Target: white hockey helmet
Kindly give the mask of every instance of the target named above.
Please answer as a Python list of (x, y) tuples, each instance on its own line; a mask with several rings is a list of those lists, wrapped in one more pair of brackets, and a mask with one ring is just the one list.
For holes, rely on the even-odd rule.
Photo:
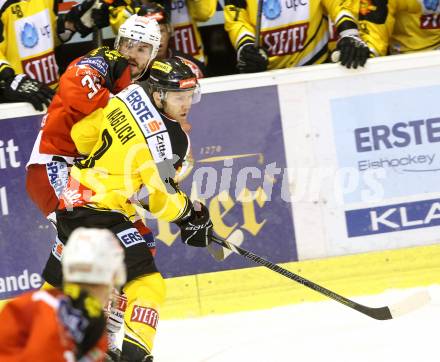
[(119, 50), (121, 39), (125, 38), (130, 39), (134, 41), (141, 42), (152, 45), (151, 62), (156, 56), (160, 46), (161, 37), (160, 28), (158, 23), (155, 19), (136, 15), (132, 15), (121, 25), (118, 31), (118, 34), (115, 40), (115, 49)]
[(106, 285), (121, 287), (126, 281), (126, 270), (124, 262), (124, 251), (117, 239), (112, 232), (106, 229), (84, 228), (81, 227), (74, 230), (70, 236), (63, 251), (61, 260), (64, 280), (67, 282)]

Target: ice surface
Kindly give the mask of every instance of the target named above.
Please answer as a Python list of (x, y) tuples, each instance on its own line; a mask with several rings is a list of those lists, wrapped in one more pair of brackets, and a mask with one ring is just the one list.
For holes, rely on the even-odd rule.
[[(440, 332), (440, 285), (427, 288), (432, 298), (431, 302), (422, 308), (400, 318), (387, 321), (377, 321), (333, 301), (298, 304), (261, 311), (247, 312), (182, 320), (166, 320), (160, 322), (154, 350), (155, 362), (261, 362), (295, 361), (302, 362), (322, 362), (327, 361), (350, 362), (440, 362)], [(379, 295), (349, 298), (366, 305), (376, 307), (393, 304), (412, 294), (425, 288), (402, 290), (391, 290)]]

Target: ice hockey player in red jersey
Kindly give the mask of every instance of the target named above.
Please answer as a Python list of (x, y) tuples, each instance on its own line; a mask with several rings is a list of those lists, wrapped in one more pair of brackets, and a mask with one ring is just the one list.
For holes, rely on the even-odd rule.
[(107, 304), (110, 291), (113, 286), (121, 286), (126, 280), (123, 249), (113, 234), (109, 230), (77, 228), (71, 235), (68, 243), (64, 249), (61, 261), (63, 270), (63, 290), (42, 290), (26, 293), (9, 302), (0, 313), (0, 361), (7, 362), (31, 361), (36, 362), (67, 362), (80, 361), (95, 362), (104, 361), (107, 345), (105, 330), (106, 322), (102, 307)]
[(42, 122), (42, 128), (35, 143), (27, 168), (26, 188), (29, 196), (45, 216), (52, 220), (51, 216), (58, 203), (58, 197), (66, 185), (69, 166), (73, 164), (75, 158), (80, 156), (70, 136), (70, 130), (74, 124), (93, 111), (106, 105), (111, 95), (117, 93), (127, 86), (134, 80), (140, 78), (156, 55), (160, 44), (160, 32), (158, 23), (153, 19), (149, 19), (133, 15), (121, 27), (115, 42), (116, 50), (112, 50), (107, 47), (98, 48), (72, 62), (61, 78), (59, 88)]

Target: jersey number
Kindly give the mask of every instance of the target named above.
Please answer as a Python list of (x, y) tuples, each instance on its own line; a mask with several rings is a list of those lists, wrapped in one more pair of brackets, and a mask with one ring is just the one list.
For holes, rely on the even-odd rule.
[(102, 134), (102, 144), (96, 152), (95, 152), (89, 156), (86, 160), (81, 161), (76, 164), (77, 167), (81, 169), (94, 167), (95, 164), (97, 160), (99, 160), (110, 147), (112, 143), (112, 138), (108, 131), (108, 130), (105, 129)]
[(99, 84), (95, 84), (93, 80), (90, 75), (87, 75), (82, 78), (81, 83), (84, 87), (87, 86), (92, 90), (87, 94), (87, 95), (89, 99), (92, 99), (98, 92), (101, 87), (101, 85)]

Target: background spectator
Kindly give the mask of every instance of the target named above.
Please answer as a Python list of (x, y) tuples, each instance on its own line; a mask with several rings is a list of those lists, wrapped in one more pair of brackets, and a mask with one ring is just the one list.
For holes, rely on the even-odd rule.
[(426, 0), (422, 1), (412, 0), (379, 0), (375, 1), (367, 0), (360, 0), (359, 9), (360, 31), (362, 37), (369, 47), (372, 53), (376, 56), (383, 56), (389, 54), (406, 53), (418, 51), (437, 49), (440, 47), (440, 5), (438, 0), (432, 1)]
[[(163, 59), (177, 56), (183, 60), (190, 67), (197, 78), (203, 78), (206, 73), (206, 68), (204, 64), (190, 55), (177, 51), (171, 47), (172, 27), (169, 14), (162, 5), (154, 2), (152, 2), (141, 5), (131, 10), (140, 16), (154, 19), (159, 23), (161, 35), (160, 47), (156, 57), (156, 59)], [(116, 31), (116, 24), (113, 22), (113, 30)]]
[[(352, 1), (326, 0), (315, 0), (300, 2), (290, 0), (284, 1), (264, 1), (261, 13), (261, 25), (257, 24), (258, 0), (226, 0), (224, 12), (225, 16), (225, 29), (229, 33), (230, 39), (237, 52), (237, 65), (240, 72), (257, 72), (269, 69), (276, 69), (323, 63), (328, 60), (329, 52), (328, 48), (329, 32), (328, 15), (333, 19), (340, 38), (337, 48), (341, 51), (341, 63), (349, 68), (364, 64), (369, 55), (367, 45), (359, 38), (356, 18), (352, 13)], [(257, 33), (259, 33), (261, 44), (259, 48), (254, 46)]]
[(92, 12), (99, 12), (95, 0), (86, 0), (74, 7), (67, 13), (58, 17), (58, 0), (31, 0), (27, 1), (2, 2), (0, 6), (0, 101), (17, 102), (28, 101), (38, 110), (43, 110), (43, 105), (48, 105), (54, 93), (51, 89), (56, 88), (59, 79), (58, 68), (54, 52), (55, 46), (70, 39), (77, 30), (83, 37), (93, 31), (94, 23)]
[[(169, 15), (170, 20), (173, 30), (173, 35), (171, 40), (172, 48), (182, 53), (189, 55), (202, 62), (206, 63), (201, 36), (197, 26), (197, 22), (204, 22), (210, 19), (214, 14), (216, 10), (217, 0), (190, 0), (170, 1), (162, 0), (156, 2), (163, 6), (165, 10)], [(111, 9), (111, 13), (110, 22), (115, 33), (120, 25), (129, 15), (137, 12), (141, 6), (153, 2), (143, 0), (139, 1), (125, 0), (124, 6), (116, 6)]]

